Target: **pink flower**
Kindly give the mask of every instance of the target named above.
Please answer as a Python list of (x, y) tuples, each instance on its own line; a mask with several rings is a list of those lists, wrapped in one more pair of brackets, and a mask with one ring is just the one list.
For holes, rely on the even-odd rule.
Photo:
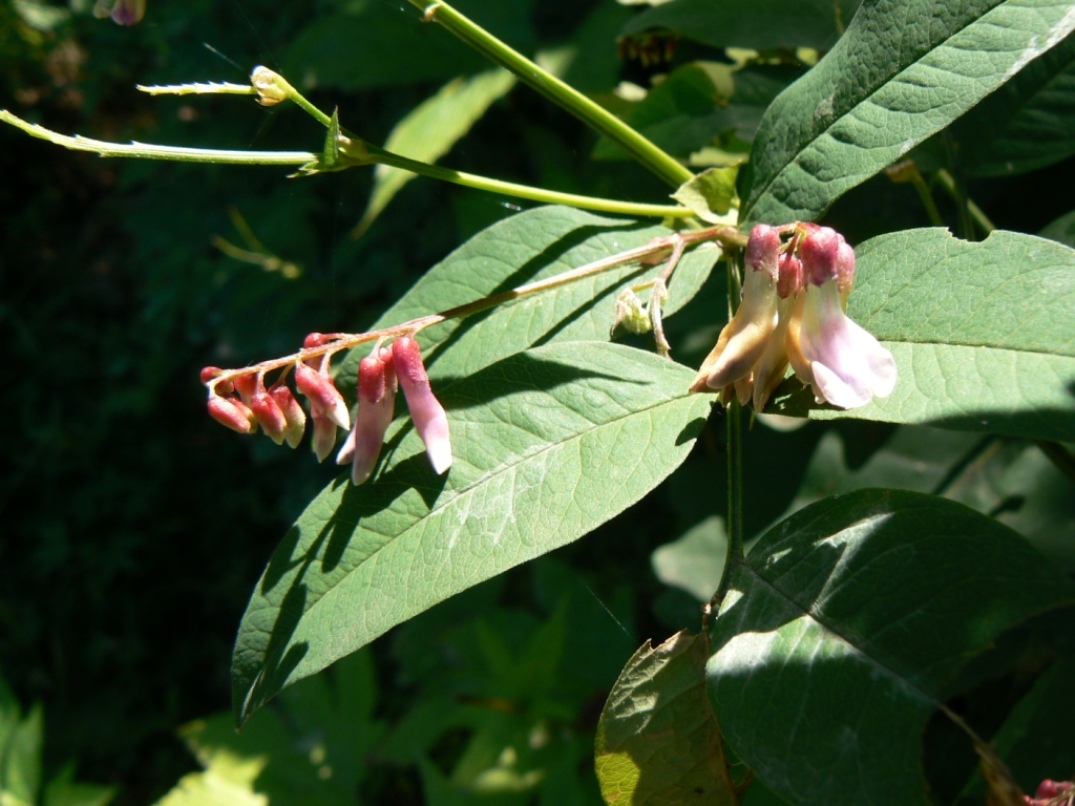
[(352, 463), (352, 482), (357, 485), (363, 484), (371, 476), (382, 448), (385, 432), (393, 417), (397, 384), (392, 353), (388, 348), (379, 348), (375, 352), (362, 360), (359, 365), (357, 386), (358, 406), (354, 425), (337, 457), (337, 464)]
[(779, 231), (771, 226), (759, 224), (751, 231), (746, 252), (746, 268), (741, 303), (733, 318), (723, 329), (716, 345), (704, 361), (691, 387), (691, 391), (718, 390), (740, 382), (736, 392), (749, 399), (750, 373), (764, 353), (777, 324), (778, 300), (776, 289), (779, 273), (778, 265), (781, 242)]
[(403, 390), (417, 432), (425, 444), (427, 455), (436, 473), (440, 476), (450, 468), (452, 460), (448, 421), (443, 407), (432, 392), (417, 342), (408, 335), (395, 340), (392, 345), (392, 355), (399, 383)]
[(852, 283), (854, 270), (854, 254), (840, 235), (828, 228), (822, 228), (803, 240), (800, 247), (806, 291), (797, 343), (806, 367), (795, 369), (802, 382), (812, 386), (818, 399), (844, 409), (861, 407), (876, 397), (887, 397), (894, 389), (897, 379), (897, 370), (892, 354), (864, 329), (847, 317), (844, 311), (844, 301)]
[(145, 0), (98, 0), (94, 9), (94, 15), (100, 18), (111, 16), (112, 20), (118, 24), (125, 26), (131, 26), (141, 21), (145, 12)]

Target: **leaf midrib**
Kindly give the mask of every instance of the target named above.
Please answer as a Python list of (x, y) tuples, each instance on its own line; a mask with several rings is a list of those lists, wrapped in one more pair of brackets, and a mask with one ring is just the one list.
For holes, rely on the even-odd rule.
[[(579, 440), (598, 429), (615, 424), (634, 416), (655, 410), (663, 406), (674, 404), (694, 396), (688, 394), (668, 399), (599, 424), (594, 424), (563, 441), (548, 443), (538, 450), (521, 456), (515, 461), (503, 464), (491, 473), (462, 488), (449, 500), (432, 508), (425, 514), (414, 521), (392, 538), (364, 557), (360, 563), (350, 570), (336, 583), (313, 599), (295, 623), (300, 623), (323, 602), (326, 597), (341, 586), (365, 565), (431, 517), (447, 509), (481, 486), (528, 461), (562, 445)], [(268, 645), (259, 653), (263, 658), (267, 653)], [(300, 578), (293, 579), (287, 590), (294, 586)], [(279, 610), (278, 603), (271, 603), (271, 609)], [(359, 528), (359, 523), (355, 523), (354, 528)], [(286, 595), (286, 590), (281, 598)]]

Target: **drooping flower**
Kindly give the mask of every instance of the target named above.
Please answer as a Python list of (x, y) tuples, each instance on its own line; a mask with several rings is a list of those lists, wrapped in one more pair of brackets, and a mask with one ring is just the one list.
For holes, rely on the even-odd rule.
[(352, 463), (352, 482), (358, 486), (368, 480), (375, 467), (383, 445), (385, 432), (393, 417), (397, 383), (392, 352), (387, 348), (379, 348), (360, 362), (357, 386), (358, 407), (354, 425), (337, 457), (337, 464)]
[(265, 433), (278, 445), (283, 444), (288, 423), (284, 412), (275, 398), (265, 389), (263, 379), (258, 376), (255, 390), (251, 396), (250, 409)]
[[(776, 290), (779, 273), (778, 265), (781, 242), (779, 231), (771, 226), (759, 224), (751, 230), (746, 252), (746, 268), (741, 303), (733, 318), (723, 329), (714, 348), (703, 362), (691, 387), (691, 391), (719, 390), (747, 379), (764, 352), (777, 324), (778, 297)], [(741, 397), (749, 385), (749, 381), (736, 390)]]
[(396, 374), (405, 396), (417, 432), (425, 444), (427, 455), (435, 472), (439, 475), (447, 471), (452, 463), (448, 420), (443, 407), (433, 394), (417, 342), (408, 335), (395, 340), (392, 345), (392, 353)]
[(804, 239), (800, 246), (805, 288), (801, 324), (796, 342), (806, 367), (795, 371), (804, 383), (812, 387), (817, 398), (840, 408), (856, 408), (868, 403), (875, 397), (886, 397), (893, 391), (898, 376), (893, 355), (878, 340), (844, 314), (844, 301), (853, 281), (854, 253), (840, 235), (831, 229), (822, 228)]

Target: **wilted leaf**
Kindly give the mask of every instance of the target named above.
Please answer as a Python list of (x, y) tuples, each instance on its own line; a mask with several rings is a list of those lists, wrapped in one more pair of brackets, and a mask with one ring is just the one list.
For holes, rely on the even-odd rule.
[(733, 804), (737, 802), (729, 775), (720, 732), (707, 698), (704, 671), (707, 649), (705, 638), (681, 632), (654, 649), (647, 641), (627, 663), (608, 698), (599, 723), (596, 744), (596, 771), (607, 804), (632, 804), (636, 806), (684, 806), (688, 804)]

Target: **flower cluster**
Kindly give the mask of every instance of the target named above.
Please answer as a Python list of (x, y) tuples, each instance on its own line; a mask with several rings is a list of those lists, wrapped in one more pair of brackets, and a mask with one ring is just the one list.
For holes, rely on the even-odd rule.
[(846, 303), (854, 280), (855, 253), (840, 234), (829, 228), (800, 223), (781, 227), (756, 225), (750, 234), (746, 250), (746, 264), (741, 303), (735, 315), (722, 331), (716, 345), (704, 361), (691, 387), (691, 392), (717, 391), (725, 404), (735, 397), (742, 405), (752, 401), (756, 411), (762, 411), (790, 366), (802, 383), (812, 388), (817, 401), (846, 409), (864, 406), (875, 397), (887, 397), (894, 389), (898, 375), (893, 357), (873, 336), (845, 315)]
[[(308, 401), (309, 418), (286, 382), (287, 373), (266, 387), (265, 372), (255, 367), (246, 372), (228, 373), (214, 366), (203, 369), (200, 377), (209, 390), (208, 411), (215, 420), (239, 433), (252, 434), (260, 429), (276, 443), (296, 447), (304, 435), (308, 418), (313, 424), (312, 448), (321, 462), (335, 449), (338, 428), (349, 432), (336, 458), (337, 464), (351, 464), (352, 482), (360, 485), (370, 478), (379, 458), (386, 430), (393, 418), (397, 387), (402, 387), (416, 430), (426, 446), (427, 454), (436, 473), (443, 474), (453, 464), (446, 412), (432, 391), (417, 342), (410, 336), (401, 336), (386, 348), (379, 343), (359, 364), (357, 388), (358, 407), (352, 428), (349, 410), (330, 373), (331, 348), (315, 358), (297, 359), (293, 367), (295, 389)], [(303, 347), (307, 350), (330, 346), (335, 337), (315, 333), (308, 336)]]

